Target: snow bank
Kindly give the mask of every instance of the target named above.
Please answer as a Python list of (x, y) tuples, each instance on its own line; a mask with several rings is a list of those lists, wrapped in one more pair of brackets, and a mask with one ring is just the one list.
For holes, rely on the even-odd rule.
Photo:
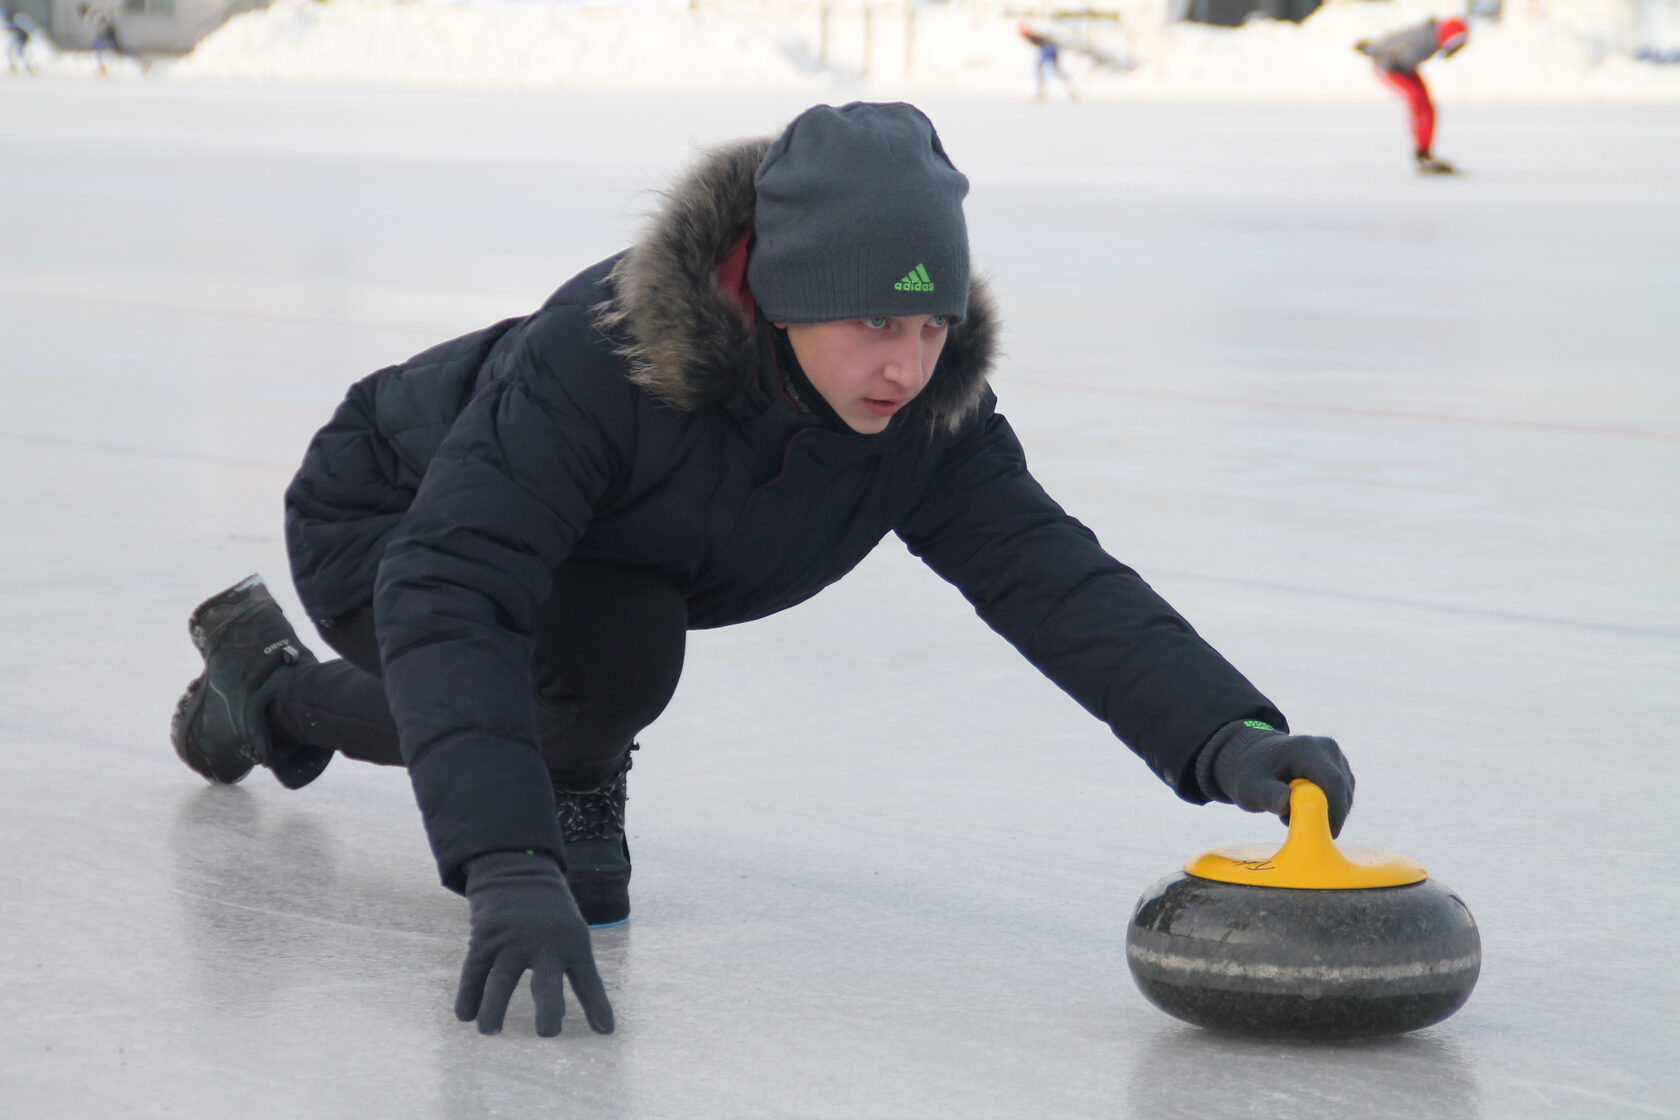
[[(708, 0), (695, 11), (679, 1), (590, 6), (546, 0), (447, 2), (440, 0), (333, 2), (283, 0), (272, 7), (233, 18), (182, 59), (154, 67), (153, 75), (174, 80), (397, 84), (433, 86), (680, 90), (770, 90), (860, 97), (945, 93), (1013, 97), (1030, 96), (1033, 53), (1014, 32), (1015, 17), (981, 5), (921, 6), (911, 19), (903, 6), (876, 5), (866, 17), (857, 0), (835, 2), (826, 20), (814, 2), (751, 7)], [(1387, 3), (1339, 2), (1326, 7), (1300, 25), (1259, 19), (1238, 30), (1166, 21), (1161, 6), (1133, 3), (1119, 20), (1066, 21), (1055, 26), (1063, 38), (1084, 46), (1064, 56), (1082, 98), (1369, 100), (1386, 96), (1352, 43), (1437, 14), (1449, 14), (1457, 5), (1397, 0)], [(1680, 67), (1633, 61), (1631, 21), (1624, 4), (1601, 0), (1515, 0), (1502, 23), (1476, 23), (1470, 46), (1454, 59), (1431, 62), (1425, 72), (1439, 97), (1456, 101), (1680, 101)]]
[(452, 87), (497, 87), (686, 89), (819, 88), (827, 79), (813, 67), (802, 66), (796, 53), (769, 28), (736, 18), (654, 6), (587, 8), (550, 3), (453, 4), (427, 0), (405, 3), (320, 3), (315, 0), (284, 0), (270, 8), (233, 18), (170, 69), (172, 78), (263, 81), (392, 83)]

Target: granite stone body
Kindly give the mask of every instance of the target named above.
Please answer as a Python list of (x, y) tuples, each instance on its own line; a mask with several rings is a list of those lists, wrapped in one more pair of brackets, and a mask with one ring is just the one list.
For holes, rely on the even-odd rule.
[(1157, 881), (1139, 900), (1128, 932), (1127, 955), (1135, 981), (1149, 1000), (1171, 1015), (1206, 1028), (1260, 1037), (1333, 1040), (1401, 1033), (1439, 1022), (1464, 1005), (1478, 977), (1481, 957), (1479, 933), (1467, 907), (1453, 891), (1431, 879), (1405, 886), (1352, 890), (1316, 890), (1246, 886), (1212, 881), (1181, 873)]

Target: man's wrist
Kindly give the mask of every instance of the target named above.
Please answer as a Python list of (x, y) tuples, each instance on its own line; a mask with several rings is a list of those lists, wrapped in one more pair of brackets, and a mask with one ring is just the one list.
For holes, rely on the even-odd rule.
[(1231, 803), (1232, 799), (1222, 788), (1216, 777), (1217, 758), (1234, 739), (1265, 734), (1281, 734), (1280, 730), (1269, 722), (1252, 717), (1228, 723), (1215, 732), (1197, 754), (1194, 769), (1195, 779), (1203, 795), (1212, 800)]

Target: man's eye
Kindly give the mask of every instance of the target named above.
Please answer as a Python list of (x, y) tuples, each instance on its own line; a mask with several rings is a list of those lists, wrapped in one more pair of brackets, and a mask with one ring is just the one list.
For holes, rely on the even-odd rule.
[(933, 329), (944, 329), (950, 325), (950, 317), (945, 315), (937, 315), (930, 318), (927, 326)]
[(861, 321), (864, 325), (872, 330), (879, 330), (885, 328), (888, 324), (888, 318), (884, 316), (867, 317)]

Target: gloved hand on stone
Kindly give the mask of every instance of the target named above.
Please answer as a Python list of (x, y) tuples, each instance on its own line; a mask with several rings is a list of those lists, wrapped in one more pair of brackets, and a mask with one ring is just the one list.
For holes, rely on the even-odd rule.
[(1250, 812), (1275, 812), (1286, 824), (1289, 818), (1290, 780), (1302, 778), (1312, 781), (1326, 794), (1332, 836), (1338, 835), (1352, 804), (1355, 781), (1347, 761), (1335, 741), (1326, 737), (1288, 734), (1256, 719), (1230, 723), (1214, 734), (1196, 757), (1196, 777), (1203, 791), (1212, 799), (1230, 802)]
[(508, 1003), (522, 975), (529, 970), (539, 1036), (559, 1035), (565, 1013), (565, 984), (568, 977), (588, 1022), (597, 1033), (610, 1034), (614, 1028), (613, 1013), (593, 958), (591, 937), (558, 864), (548, 855), (525, 852), (492, 852), (466, 861), (466, 893), (470, 906), (471, 935), (456, 1002), (456, 1015), (463, 1021), (477, 1020), (481, 1034), (497, 1034), (502, 1028)]

